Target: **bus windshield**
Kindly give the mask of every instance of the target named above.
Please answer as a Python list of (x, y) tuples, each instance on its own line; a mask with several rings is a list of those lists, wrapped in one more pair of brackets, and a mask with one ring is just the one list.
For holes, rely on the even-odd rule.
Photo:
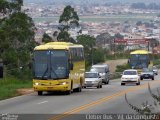
[(147, 68), (149, 63), (149, 58), (148, 54), (132, 54), (130, 58), (130, 66), (135, 69), (138, 69)]
[(42, 51), (35, 51), (34, 54), (34, 77), (38, 79), (44, 79), (42, 80), (53, 79), (58, 79), (67, 78), (69, 73), (68, 70), (69, 72), (68, 65), (68, 52), (63, 50), (46, 50)]
[(148, 65), (147, 61), (143, 60), (131, 60), (130, 63), (131, 67), (135, 69), (140, 69), (149, 67), (148, 66)]
[(149, 58), (149, 56), (145, 54), (132, 54), (131, 56), (131, 60), (148, 60)]

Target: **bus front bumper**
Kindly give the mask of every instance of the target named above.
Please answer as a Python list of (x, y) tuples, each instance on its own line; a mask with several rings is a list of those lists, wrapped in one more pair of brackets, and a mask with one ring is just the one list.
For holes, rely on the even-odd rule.
[(70, 90), (70, 89), (69, 85), (61, 85), (49, 86), (35, 85), (33, 87), (35, 92), (36, 91), (65, 91)]

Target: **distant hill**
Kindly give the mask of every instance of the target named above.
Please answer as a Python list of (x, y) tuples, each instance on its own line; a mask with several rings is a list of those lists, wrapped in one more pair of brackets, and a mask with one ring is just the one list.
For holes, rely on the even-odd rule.
[(160, 0), (23, 0), (24, 2), (24, 4), (29, 3), (44, 4), (62, 4), (60, 3), (69, 4), (74, 4), (72, 3), (77, 4), (98, 4), (113, 3), (117, 3), (115, 2), (124, 3), (130, 3), (143, 2), (147, 4), (148, 3), (152, 3), (154, 2), (160, 4)]

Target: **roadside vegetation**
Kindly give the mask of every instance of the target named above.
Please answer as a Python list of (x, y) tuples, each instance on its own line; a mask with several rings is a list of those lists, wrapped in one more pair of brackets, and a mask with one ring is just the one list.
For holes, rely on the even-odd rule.
[(0, 0), (0, 15), (1, 13), (0, 22), (0, 60), (3, 64), (3, 79), (0, 79), (0, 100), (19, 95), (16, 92), (17, 89), (22, 88), (30, 88), (32, 87), (31, 82), (31, 68), (30, 70), (31, 65), (32, 51), (33, 49), (38, 43), (35, 42), (34, 37), (35, 31), (36, 29), (33, 20), (22, 10), (23, 0), (14, 0), (10, 1), (6, 0)]
[(155, 55), (153, 58), (153, 65), (156, 65), (159, 69), (160, 67), (160, 56), (159, 55)]
[(12, 97), (20, 95), (17, 91), (18, 89), (25, 88), (31, 88), (32, 86), (32, 82), (31, 80), (19, 79), (16, 78), (12, 76), (6, 76), (8, 77), (4, 77), (3, 79), (0, 79), (0, 86), (1, 84), (0, 91), (0, 100), (6, 99)]
[[(152, 92), (152, 91), (149, 84), (148, 85), (148, 90), (151, 96), (154, 100), (155, 101), (151, 104), (149, 104), (149, 102), (147, 100), (142, 103), (142, 104), (137, 106), (132, 104), (132, 102), (131, 104), (127, 98), (127, 96), (125, 93), (125, 100), (129, 107), (133, 110), (138, 114), (143, 115), (145, 115), (149, 117), (149, 115), (156, 115), (159, 120), (160, 114), (159, 115), (160, 110), (159, 112), (160, 98), (160, 92), (158, 88), (157, 91), (158, 95)], [(148, 119), (151, 120), (153, 119)]]

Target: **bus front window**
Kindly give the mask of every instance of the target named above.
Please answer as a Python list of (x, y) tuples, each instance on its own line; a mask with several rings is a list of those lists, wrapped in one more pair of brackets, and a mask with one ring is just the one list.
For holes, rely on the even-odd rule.
[(52, 79), (61, 78), (65, 78), (67, 77), (69, 73), (68, 71), (69, 71), (68, 59), (67, 55), (68, 56), (66, 51), (51, 51), (51, 77)]
[(138, 69), (147, 68), (148, 66), (147, 62), (144, 60), (139, 60), (135, 61), (137, 60), (132, 61), (134, 60), (130, 61), (130, 66), (135, 69)]
[(132, 68), (138, 69), (147, 68), (148, 66), (149, 61), (148, 63), (149, 59), (149, 56), (146, 54), (133, 54), (132, 56), (131, 54), (130, 62), (129, 63)]
[(49, 57), (47, 51), (35, 51), (34, 54), (34, 70), (33, 68), (34, 73), (34, 77), (38, 79), (44, 79), (48, 78), (49, 74), (48, 69), (48, 63)]
[(58, 79), (67, 78), (69, 76), (68, 63), (68, 52), (63, 50), (47, 50), (45, 51), (35, 51), (34, 54), (34, 77), (38, 79)]

